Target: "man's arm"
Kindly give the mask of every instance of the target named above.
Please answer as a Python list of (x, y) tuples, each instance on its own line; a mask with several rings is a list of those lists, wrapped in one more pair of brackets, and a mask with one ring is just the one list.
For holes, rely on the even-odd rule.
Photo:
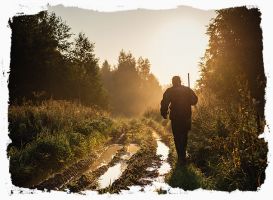
[(198, 97), (197, 96), (192, 89), (190, 89), (191, 101), (191, 105), (196, 105), (198, 101)]
[(160, 107), (161, 116), (165, 119), (167, 119), (168, 110), (170, 102), (170, 99), (168, 89), (167, 89), (163, 95), (163, 99), (161, 101), (161, 109)]

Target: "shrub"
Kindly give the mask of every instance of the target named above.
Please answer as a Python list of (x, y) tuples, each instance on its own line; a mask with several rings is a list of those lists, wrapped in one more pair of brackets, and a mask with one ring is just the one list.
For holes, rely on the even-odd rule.
[(267, 146), (264, 140), (258, 138), (260, 133), (259, 126), (262, 122), (257, 121), (257, 113), (252, 103), (246, 93), (242, 95), (241, 104), (227, 104), (220, 100), (214, 99), (212, 94), (206, 101), (201, 95), (199, 104), (194, 111), (193, 116), (193, 123), (192, 130), (189, 136), (188, 148), (192, 161), (201, 169), (203, 173), (214, 178), (215, 184), (215, 189), (230, 191), (238, 189), (243, 190), (256, 190), (264, 182), (265, 176), (265, 169), (267, 165)]
[(58, 173), (66, 167), (73, 164), (78, 160), (90, 154), (90, 152), (101, 148), (111, 137), (112, 126), (114, 122), (107, 113), (96, 108), (82, 106), (74, 103), (63, 101), (45, 101), (40, 106), (28, 104), (21, 106), (9, 106), (9, 135), (12, 141), (8, 147), (8, 155), (10, 159), (10, 172), (12, 177), (12, 181), (15, 185), (22, 186), (29, 186), (40, 181), (53, 173)]
[(198, 168), (191, 164), (191, 165), (186, 166), (182, 167), (176, 166), (176, 167), (172, 169), (171, 173), (166, 177), (168, 183), (173, 187), (179, 187), (184, 189), (185, 190), (194, 190), (199, 188), (203, 188), (210, 189), (213, 187), (212, 184), (212, 180), (208, 178), (206, 178)]

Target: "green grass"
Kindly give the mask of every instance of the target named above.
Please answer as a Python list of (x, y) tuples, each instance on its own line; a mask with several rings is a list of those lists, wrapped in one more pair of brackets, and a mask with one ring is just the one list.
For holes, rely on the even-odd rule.
[(10, 159), (10, 171), (13, 184), (19, 186), (28, 187), (39, 182), (54, 173), (57, 173), (81, 159), (89, 155), (99, 149), (103, 147), (112, 140), (118, 138), (122, 133), (122, 124), (110, 117), (109, 114), (97, 108), (87, 107), (69, 102), (59, 101), (48, 101), (38, 106), (29, 105), (19, 106), (9, 106), (9, 135), (12, 141), (8, 147), (8, 155)]
[[(169, 146), (170, 151), (169, 149), (168, 161), (172, 167), (172, 170), (166, 175), (165, 180), (170, 186), (175, 187), (179, 187), (185, 190), (194, 190), (200, 188), (202, 188), (211, 189), (213, 184), (211, 180), (202, 173), (202, 171), (193, 164), (187, 165), (183, 167), (177, 165), (177, 154), (175, 148), (173, 137), (172, 133), (170, 129), (170, 121), (164, 120), (157, 120), (158, 118), (155, 119), (149, 118), (147, 120), (146, 118), (146, 123), (156, 131), (161, 137), (163, 142), (168, 146)], [(155, 116), (155, 113), (154, 115), (150, 114), (150, 116)]]
[(212, 189), (213, 188), (213, 184), (212, 180), (204, 176), (200, 169), (193, 165), (194, 164), (188, 164), (190, 165), (182, 166), (184, 167), (175, 165), (171, 172), (167, 175), (166, 180), (169, 184), (169, 185), (173, 187), (177, 187), (181, 188), (185, 190), (194, 190), (200, 188), (208, 189)]
[(158, 110), (150, 111), (145, 114), (149, 125), (155, 129), (161, 136), (163, 141), (170, 147), (169, 162), (173, 169), (166, 179), (172, 187), (180, 187), (184, 189), (191, 190), (200, 187), (207, 189), (211, 189), (225, 191), (232, 191), (237, 189), (245, 191), (255, 191), (263, 184), (265, 177), (265, 171), (267, 164), (267, 145), (264, 140), (257, 137), (261, 133), (258, 131), (256, 114), (251, 105), (242, 107), (241, 111), (235, 110), (233, 108), (219, 107), (212, 105), (208, 102), (201, 101), (198, 106), (193, 109), (192, 129), (189, 133), (187, 150), (189, 154), (189, 161), (190, 165), (184, 168), (176, 167), (176, 161), (177, 157), (174, 146), (170, 125), (170, 121), (160, 118)]
[(65, 101), (46, 101), (39, 105), (34, 105), (28, 104), (21, 106), (10, 106), (8, 115), (9, 119), (9, 135), (12, 142), (9, 144), (7, 153), (10, 160), (10, 171), (13, 184), (18, 186), (27, 187), (37, 184), (53, 174), (58, 173), (82, 159), (88, 156), (92, 156), (97, 151), (112, 143), (116, 143), (118, 139), (123, 138), (118, 142), (125, 144), (134, 143), (138, 144), (141, 148), (147, 148), (147, 141), (151, 139), (150, 129), (143, 121), (136, 119), (124, 119), (114, 118), (104, 111), (94, 107), (87, 107), (77, 104)]
[(17, 186), (28, 187), (38, 183), (53, 174), (58, 173), (80, 160), (93, 154), (98, 150), (116, 141), (121, 135), (125, 135), (119, 142), (125, 144), (136, 143), (143, 149), (148, 149), (150, 144), (151, 136), (149, 132), (151, 127), (161, 136), (163, 142), (170, 147), (168, 160), (173, 169), (165, 179), (171, 186), (191, 190), (201, 187), (207, 189), (230, 191), (238, 189), (243, 190), (255, 190), (263, 184), (265, 177), (265, 169), (267, 165), (267, 147), (265, 141), (258, 138), (257, 126), (255, 113), (247, 106), (242, 112), (236, 113), (231, 110), (216, 110), (202, 104), (194, 109), (192, 129), (188, 141), (189, 165), (184, 168), (175, 166), (177, 157), (171, 132), (169, 120), (162, 120), (157, 110), (147, 112), (144, 119), (120, 119), (111, 117), (107, 112), (94, 107), (85, 107), (81, 105), (64, 101), (47, 101), (39, 105), (10, 106), (8, 114), (10, 143), (7, 149), (7, 153), (10, 160), (10, 171), (13, 184)]

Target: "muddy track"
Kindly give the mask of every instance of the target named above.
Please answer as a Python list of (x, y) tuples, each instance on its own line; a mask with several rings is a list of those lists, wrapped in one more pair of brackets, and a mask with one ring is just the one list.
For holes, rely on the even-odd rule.
[[(124, 146), (118, 150), (112, 155), (116, 155), (104, 165), (98, 154), (90, 156), (86, 159), (80, 161), (63, 172), (55, 175), (55, 176), (44, 181), (33, 188), (53, 190), (64, 190), (69, 189), (70, 192), (80, 192), (86, 190), (94, 190), (100, 193), (118, 193), (122, 190), (129, 190), (129, 186), (140, 186), (143, 188), (148, 185), (154, 180), (160, 176), (160, 168), (162, 167), (163, 163), (162, 159), (158, 153), (159, 146), (160, 146), (158, 142), (160, 137), (156, 134), (153, 133), (153, 139), (150, 140), (138, 150), (134, 153), (128, 155), (128, 149)], [(125, 167), (116, 178), (112, 179), (113, 183), (102, 186), (100, 184), (101, 177), (108, 173), (109, 169), (121, 164), (125, 165)], [(97, 168), (89, 168), (95, 164)], [(110, 147), (103, 149), (106, 153), (106, 149), (110, 149)], [(102, 150), (101, 155), (104, 154)]]
[(86, 169), (87, 170), (90, 165), (94, 162), (95, 158), (94, 156), (89, 156), (89, 158), (80, 161), (75, 164), (62, 172), (57, 174), (50, 178), (44, 181), (37, 185), (32, 187), (32, 188), (36, 188), (42, 190), (46, 189), (49, 190), (59, 190), (62, 186), (70, 181), (71, 181), (72, 178), (78, 175), (83, 173)]
[[(45, 190), (43, 189), (52, 190), (59, 190), (62, 188), (71, 181), (76, 178), (79, 178), (84, 172), (88, 170), (91, 165), (92, 165), (102, 152), (104, 152), (109, 146), (107, 148), (103, 148), (98, 150), (94, 153), (91, 154), (84, 159), (81, 160), (59, 173), (53, 175), (47, 179), (29, 188), (34, 189)], [(122, 134), (118, 139), (116, 142), (118, 143), (122, 141), (124, 138), (124, 134)], [(108, 144), (110, 145), (114, 142), (112, 141)]]
[(69, 189), (71, 193), (72, 192), (79, 192), (88, 189), (94, 190), (97, 189), (98, 185), (98, 183), (97, 182), (99, 177), (106, 172), (108, 168), (114, 165), (120, 161), (121, 160), (121, 156), (125, 155), (126, 151), (124, 147), (123, 148), (119, 150), (112, 160), (106, 165), (104, 165), (93, 171), (89, 171), (85, 172), (79, 177), (75, 178), (61, 188), (62, 190), (67, 189)]
[[(146, 179), (149, 178), (153, 178), (158, 176), (157, 168), (160, 166), (160, 159), (156, 154), (155, 150), (157, 149), (153, 148), (142, 149), (137, 153), (129, 160), (127, 168), (117, 180), (113, 182), (113, 184), (103, 189), (99, 189), (99, 193), (111, 192), (109, 193), (118, 193), (122, 190), (128, 190), (130, 185), (131, 186), (136, 185), (143, 186), (151, 183), (151, 180)], [(154, 170), (150, 171), (146, 170), (150, 167), (154, 168)]]
[(115, 180), (112, 184), (105, 188), (97, 190), (100, 193), (107, 193), (105, 192), (114, 193), (119, 193), (123, 190), (130, 190), (130, 186), (134, 187), (136, 186), (140, 186), (140, 191), (144, 190), (145, 187), (149, 185), (150, 187), (153, 183), (153, 182), (161, 178), (164, 183), (164, 177), (166, 169), (166, 164), (168, 155), (168, 151), (162, 154), (162, 149), (164, 152), (164, 148), (168, 150), (168, 146), (162, 147), (165, 145), (161, 141), (160, 136), (153, 131), (152, 133), (153, 139), (149, 141), (149, 143), (145, 145), (134, 155), (133, 155), (129, 161), (126, 169), (117, 180)]

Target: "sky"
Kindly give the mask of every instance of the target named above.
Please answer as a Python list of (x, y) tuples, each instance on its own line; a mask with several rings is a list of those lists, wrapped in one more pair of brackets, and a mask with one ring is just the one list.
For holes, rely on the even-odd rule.
[(74, 7), (66, 7), (60, 5), (49, 7), (48, 10), (54, 12), (59, 16), (71, 27), (71, 31), (76, 35), (80, 32), (84, 32), (91, 42), (95, 43), (95, 47), (94, 52), (99, 59), (100, 65), (105, 59), (112, 65), (117, 65), (119, 53), (122, 49), (126, 52), (130, 51), (136, 59), (141, 56), (150, 60), (151, 64), (151, 71), (157, 78), (161, 85), (166, 85), (171, 83), (172, 76), (177, 75), (181, 77), (183, 82), (187, 85), (187, 74), (190, 73), (191, 87), (193, 87), (199, 78), (199, 66), (200, 58), (204, 55), (208, 42), (208, 37), (205, 33), (211, 19), (216, 16), (214, 10), (206, 11), (184, 6), (180, 6), (175, 9), (163, 10), (154, 10), (140, 9), (128, 11), (110, 12), (100, 12), (92, 10), (87, 10)]

